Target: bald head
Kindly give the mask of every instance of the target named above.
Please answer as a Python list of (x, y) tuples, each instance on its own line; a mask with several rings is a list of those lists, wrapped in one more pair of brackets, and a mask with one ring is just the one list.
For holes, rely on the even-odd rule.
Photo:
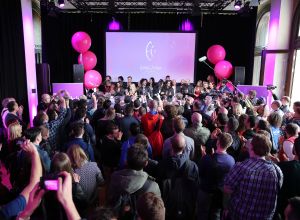
[(202, 115), (200, 113), (194, 112), (192, 115), (192, 119), (191, 117), (192, 123), (194, 125), (200, 125), (202, 121)]
[(156, 109), (157, 109), (158, 105), (157, 101), (155, 100), (150, 100), (148, 104), (148, 106), (151, 110)]
[(186, 142), (184, 136), (179, 134), (175, 134), (171, 139), (172, 151), (173, 149), (174, 154), (178, 154), (182, 152), (183, 152), (184, 149), (186, 145)]
[(42, 102), (47, 104), (50, 103), (51, 99), (50, 95), (48, 94), (44, 94), (40, 97), (42, 98)]

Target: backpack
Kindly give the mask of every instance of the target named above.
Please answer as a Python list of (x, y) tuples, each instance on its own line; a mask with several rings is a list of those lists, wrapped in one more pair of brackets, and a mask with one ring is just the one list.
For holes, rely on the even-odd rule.
[(196, 181), (192, 179), (187, 176), (188, 172), (191, 162), (188, 159), (180, 170), (173, 172), (169, 179), (165, 179), (162, 183), (162, 197), (165, 204), (166, 210), (166, 219), (178, 220), (182, 220), (193, 219), (195, 214), (195, 207), (197, 195), (198, 185)]
[(137, 219), (138, 215), (137, 214), (137, 207), (136, 203), (140, 195), (148, 191), (146, 190), (149, 189), (152, 179), (152, 177), (148, 176), (148, 178), (144, 184), (140, 189), (135, 192), (131, 194), (124, 192), (120, 195), (116, 204), (114, 207), (114, 211), (119, 214), (119, 219), (122, 220), (133, 220)]

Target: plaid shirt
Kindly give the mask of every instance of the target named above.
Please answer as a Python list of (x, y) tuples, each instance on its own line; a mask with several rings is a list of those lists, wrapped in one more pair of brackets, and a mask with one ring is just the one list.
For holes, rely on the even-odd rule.
[(49, 130), (49, 142), (52, 149), (56, 149), (56, 146), (57, 134), (59, 130), (59, 126), (63, 123), (65, 116), (67, 112), (67, 109), (63, 108), (62, 108), (56, 120), (54, 120), (48, 123), (46, 123), (46, 126)]
[(275, 210), (278, 191), (279, 191), (283, 181), (283, 175), (279, 167), (272, 162), (256, 158), (251, 158), (247, 160), (236, 164), (231, 170), (225, 179), (225, 185), (229, 187), (233, 190), (229, 204), (229, 212), (232, 220), (272, 220)]

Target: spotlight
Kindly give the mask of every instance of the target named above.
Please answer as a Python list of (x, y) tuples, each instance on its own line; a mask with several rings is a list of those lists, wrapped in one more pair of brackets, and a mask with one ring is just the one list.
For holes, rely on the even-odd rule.
[(65, 5), (65, 1), (63, 0), (58, 0), (58, 4), (60, 8), (64, 7)]
[(121, 30), (121, 23), (118, 21), (113, 17), (112, 20), (108, 25), (108, 30), (113, 31), (117, 31)]
[(240, 10), (242, 6), (242, 1), (240, 0), (236, 0), (234, 6), (235, 10)]

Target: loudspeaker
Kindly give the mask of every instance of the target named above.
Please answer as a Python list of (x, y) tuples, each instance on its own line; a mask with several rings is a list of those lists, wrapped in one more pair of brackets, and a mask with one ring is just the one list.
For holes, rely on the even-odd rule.
[(234, 80), (234, 84), (237, 85), (244, 85), (245, 83), (245, 67), (243, 66), (236, 66), (235, 69)]
[(36, 67), (36, 77), (37, 83), (38, 97), (39, 101), (40, 101), (42, 94), (46, 93), (49, 94), (51, 93), (50, 76), (50, 68), (49, 64), (45, 63), (41, 63), (43, 64), (37, 64)]
[(73, 67), (73, 82), (76, 83), (83, 83), (84, 79), (84, 68), (82, 64), (74, 64)]

